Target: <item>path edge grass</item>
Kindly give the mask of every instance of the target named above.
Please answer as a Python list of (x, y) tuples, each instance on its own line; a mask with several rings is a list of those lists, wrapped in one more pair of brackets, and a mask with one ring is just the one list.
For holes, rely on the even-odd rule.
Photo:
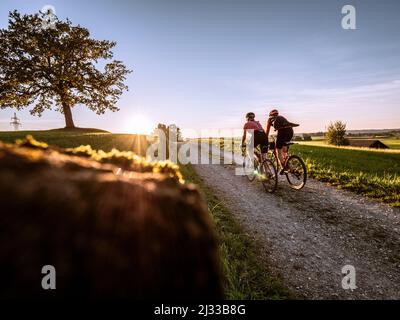
[(237, 223), (233, 216), (215, 195), (212, 189), (205, 185), (193, 166), (189, 164), (187, 165), (181, 165), (180, 168), (185, 180), (196, 185), (202, 193), (207, 203), (211, 217), (215, 225), (216, 233), (218, 239), (222, 265), (222, 270), (224, 277), (224, 289), (226, 299), (233, 300), (273, 300), (296, 299), (296, 297), (283, 283), (281, 277), (272, 273), (264, 264), (260, 258), (260, 248), (243, 230), (241, 226)]

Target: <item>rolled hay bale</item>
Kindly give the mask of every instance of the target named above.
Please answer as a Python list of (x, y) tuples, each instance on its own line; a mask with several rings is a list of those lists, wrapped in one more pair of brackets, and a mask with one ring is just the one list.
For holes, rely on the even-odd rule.
[[(0, 298), (32, 298), (36, 299), (69, 298), (96, 298), (171, 299), (222, 298), (222, 293), (219, 256), (211, 222), (204, 202), (194, 186), (183, 184), (178, 168), (168, 163), (152, 164), (128, 154), (122, 155), (116, 151), (107, 155), (85, 148), (66, 150), (53, 148), (29, 138), (14, 145), (0, 143)], [(53, 265), (56, 271), (56, 290), (46, 290), (42, 289), (42, 268), (46, 265)], [(123, 168), (114, 163), (124, 164)]]

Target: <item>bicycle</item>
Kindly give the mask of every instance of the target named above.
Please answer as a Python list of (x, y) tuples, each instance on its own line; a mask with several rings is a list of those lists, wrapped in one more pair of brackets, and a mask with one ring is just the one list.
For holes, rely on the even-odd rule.
[(244, 155), (243, 164), (243, 168), (247, 178), (251, 183), (257, 177), (261, 181), (266, 192), (270, 193), (274, 193), (276, 191), (278, 182), (278, 177), (276, 169), (272, 161), (262, 154), (258, 147), (254, 151), (254, 155), (252, 158), (247, 151)]
[(278, 169), (283, 169), (283, 171), (289, 184), (292, 189), (298, 190), (302, 189), (305, 185), (307, 180), (307, 171), (306, 166), (303, 160), (299, 156), (295, 155), (290, 155), (289, 150), (290, 146), (298, 143), (296, 143), (291, 141), (284, 144), (288, 149), (287, 155), (284, 159), (284, 168), (281, 167), (278, 158), (277, 153), (277, 149), (275, 148), (276, 142), (276, 137), (274, 141), (270, 143), (268, 155), (269, 155), (269, 159), (274, 165), (276, 172), (281, 171)]

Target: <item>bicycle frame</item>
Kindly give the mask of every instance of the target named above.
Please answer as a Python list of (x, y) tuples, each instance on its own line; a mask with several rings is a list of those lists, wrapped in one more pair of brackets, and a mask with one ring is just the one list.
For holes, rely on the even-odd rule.
[[(272, 153), (277, 161), (277, 169), (279, 169), (278, 167), (280, 167), (282, 169), (286, 164), (286, 163), (290, 156), (289, 151), (289, 147), (291, 146), (286, 146), (287, 150), (287, 152), (282, 156), (284, 156), (283, 159), (284, 164), (282, 165), (280, 162), (278, 154), (278, 150), (276, 146), (276, 137), (274, 137), (274, 147), (272, 151)], [(271, 150), (272, 149), (268, 150), (271, 151)]]
[[(307, 180), (307, 170), (303, 160), (299, 156), (290, 154), (289, 151), (290, 146), (297, 143), (291, 142), (286, 144), (287, 151), (284, 155), (284, 161), (283, 165), (280, 163), (278, 155), (278, 150), (276, 147), (276, 138), (274, 138), (274, 148), (271, 148), (271, 143), (269, 153), (273, 155), (273, 161), (277, 171), (279, 171), (279, 169), (283, 169), (283, 173), (285, 174), (288, 181), (292, 189), (299, 190), (303, 188)], [(303, 180), (302, 184), (298, 185), (293, 184), (293, 180), (291, 178), (291, 174), (293, 174), (290, 167), (289, 162), (293, 159), (297, 159), (302, 167), (303, 176)], [(271, 161), (271, 155), (270, 158)]]

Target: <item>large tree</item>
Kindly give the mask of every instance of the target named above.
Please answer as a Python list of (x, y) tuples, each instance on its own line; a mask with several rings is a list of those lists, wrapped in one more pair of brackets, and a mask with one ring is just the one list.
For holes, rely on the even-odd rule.
[(40, 116), (44, 110), (54, 108), (64, 114), (67, 128), (74, 128), (71, 108), (79, 104), (84, 105), (98, 114), (103, 114), (106, 110), (117, 111), (116, 103), (124, 90), (129, 90), (124, 81), (129, 71), (120, 60), (104, 61), (114, 58), (111, 50), (117, 43), (105, 40), (96, 40), (91, 38), (88, 29), (80, 26), (73, 26), (70, 20), (62, 21), (56, 18), (50, 27), (46, 27), (40, 14), (22, 15), (16, 11), (9, 13), (9, 22), (8, 29), (0, 29), (0, 105), (2, 109), (9, 107), (21, 109), (32, 105), (31, 114)]

